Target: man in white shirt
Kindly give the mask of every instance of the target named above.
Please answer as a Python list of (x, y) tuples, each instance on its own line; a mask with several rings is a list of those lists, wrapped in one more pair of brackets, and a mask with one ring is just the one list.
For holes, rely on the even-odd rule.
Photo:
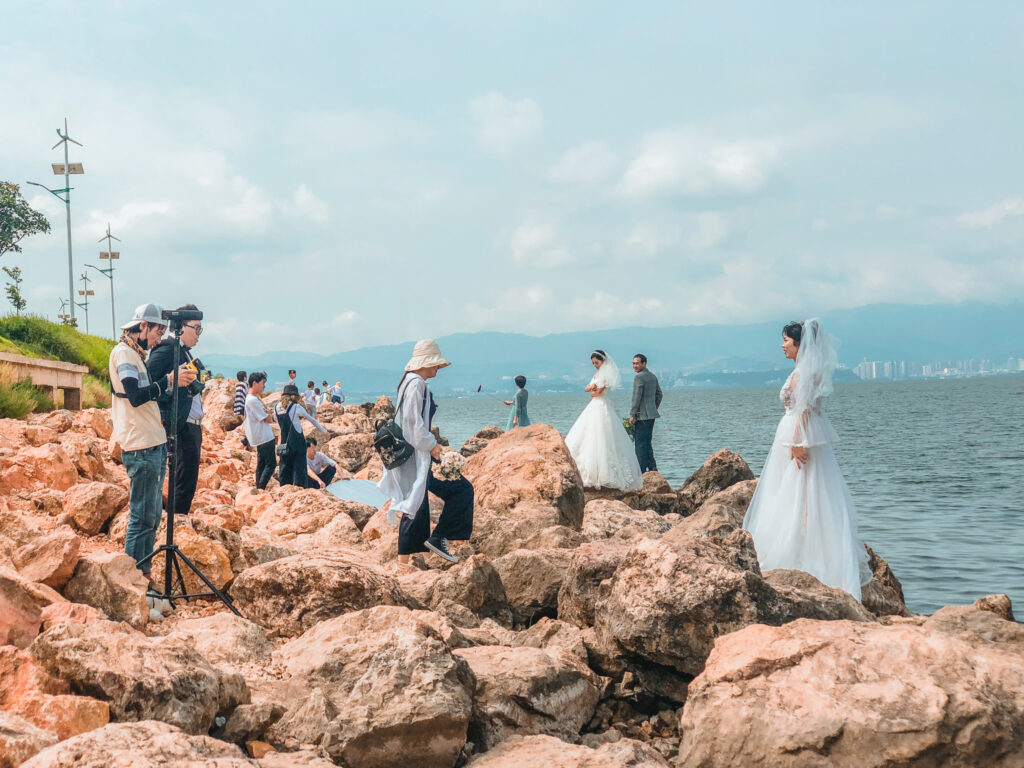
[(331, 483), (337, 472), (336, 462), (321, 452), (317, 451), (318, 444), (316, 439), (309, 436), (306, 440), (307, 450), (307, 472), (309, 479), (308, 487), (318, 487), (322, 489)]
[(338, 381), (331, 390), (332, 394), (332, 402), (339, 404), (343, 404), (345, 400), (340, 381)]
[(276, 441), (272, 426), (274, 417), (264, 404), (261, 398), (266, 385), (266, 374), (262, 372), (252, 372), (249, 377), (249, 391), (246, 397), (245, 407), (244, 427), (248, 443), (257, 450), (256, 487), (262, 490), (266, 487), (273, 475), (277, 465), (275, 449)]
[(313, 381), (309, 381), (307, 384), (307, 388), (303, 393), (302, 398), (305, 409), (315, 418), (316, 417), (317, 403), (316, 395)]

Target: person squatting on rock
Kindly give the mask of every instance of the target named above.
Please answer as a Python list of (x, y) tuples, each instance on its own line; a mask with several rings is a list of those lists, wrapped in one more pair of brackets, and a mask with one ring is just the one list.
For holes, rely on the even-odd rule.
[(657, 466), (652, 446), (653, 432), (655, 421), (660, 415), (658, 411), (664, 396), (656, 375), (647, 368), (647, 356), (638, 353), (634, 357), (632, 363), (635, 374), (630, 412), (630, 423), (634, 425), (634, 449), (642, 472), (657, 471)]
[(294, 485), (306, 488), (307, 480), (306, 451), (307, 447), (301, 424), (303, 419), (309, 422), (326, 436), (328, 433), (325, 427), (307, 412), (300, 403), (300, 396), (297, 386), (293, 384), (285, 384), (282, 396), (275, 409), (281, 433), (281, 448), (278, 452), (281, 457), (279, 472), (279, 481), (281, 485)]
[[(176, 435), (176, 452), (175, 475), (172, 485), (173, 491), (173, 513), (187, 515), (190, 511), (198, 480), (202, 441), (202, 424), (203, 410), (201, 394), (186, 386), (179, 386), (176, 395), (178, 406), (177, 424), (172, 424), (174, 399), (169, 392), (160, 396), (157, 400), (164, 429), (168, 435)], [(173, 337), (167, 337), (150, 352), (147, 362), (147, 368), (153, 381), (172, 373), (175, 344), (180, 343)], [(179, 359), (181, 363), (188, 363), (193, 359), (192, 350), (198, 342), (203, 328), (200, 320), (192, 320), (182, 326)], [(194, 305), (188, 304), (178, 308), (178, 311), (199, 309)]]
[(276, 441), (272, 426), (275, 417), (268, 411), (261, 398), (266, 385), (267, 375), (262, 372), (254, 372), (249, 375), (249, 387), (245, 402), (244, 428), (247, 441), (257, 452), (257, 461), (255, 482), (258, 489), (265, 490), (277, 467), (277, 462), (275, 450)]
[[(471, 483), (464, 478), (449, 481), (436, 479), (431, 470), (432, 462), (440, 459), (443, 449), (431, 432), (432, 422), (437, 407), (426, 381), (436, 375), (438, 370), (450, 365), (432, 339), (417, 342), (398, 387), (395, 422), (401, 428), (403, 437), (415, 450), (414, 457), (385, 473), (377, 488), (391, 500), (387, 510), (388, 523), (399, 525), (398, 552), (400, 562), (407, 563), (412, 554), (429, 550), (450, 562), (459, 562), (449, 549), (449, 542), (469, 540), (472, 532), (474, 495)], [(444, 504), (439, 520), (431, 534), (428, 491), (442, 499)]]
[[(109, 356), (108, 372), (113, 396), (112, 407), (113, 435), (121, 449), (122, 462), (130, 480), (129, 518), (124, 549), (137, 563), (152, 553), (162, 508), (162, 489), (166, 471), (167, 448), (165, 431), (156, 400), (172, 388), (171, 374), (152, 380), (145, 364), (146, 351), (159, 343), (167, 328), (160, 307), (154, 304), (138, 306), (132, 319), (122, 327), (123, 334)], [(195, 377), (195, 372), (183, 364), (179, 371), (179, 387), (185, 388)], [(140, 570), (149, 578), (151, 560), (146, 560)]]
[(316, 438), (307, 436), (306, 443), (307, 487), (323, 489), (333, 481), (337, 471), (337, 463), (325, 454), (317, 450), (318, 446)]

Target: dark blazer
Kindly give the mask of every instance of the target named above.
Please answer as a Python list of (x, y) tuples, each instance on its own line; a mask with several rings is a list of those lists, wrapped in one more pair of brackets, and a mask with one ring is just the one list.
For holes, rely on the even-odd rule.
[(630, 415), (638, 420), (651, 420), (659, 418), (658, 408), (662, 402), (663, 394), (656, 376), (647, 368), (635, 375), (632, 401), (630, 409)]
[[(166, 393), (160, 396), (157, 401), (165, 431), (169, 434), (176, 434), (184, 428), (192, 403), (192, 396), (188, 394), (187, 387), (182, 386), (177, 389), (178, 405), (178, 421), (176, 429), (172, 429), (171, 424), (173, 402), (172, 390), (168, 389)], [(165, 339), (149, 353), (146, 365), (152, 381), (171, 373), (173, 369), (174, 353), (174, 344), (181, 343), (172, 337)], [(179, 364), (190, 360), (191, 356), (187, 348), (182, 345), (179, 357)]]

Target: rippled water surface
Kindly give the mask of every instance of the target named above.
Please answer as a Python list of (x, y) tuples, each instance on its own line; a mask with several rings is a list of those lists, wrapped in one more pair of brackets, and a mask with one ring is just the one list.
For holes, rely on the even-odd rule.
[[(1009, 593), (1019, 612), (1024, 612), (1024, 404), (1024, 375), (986, 378), (892, 383), (839, 384), (825, 409), (841, 437), (836, 453), (858, 508), (860, 535), (890, 563), (902, 582), (910, 609), (930, 613), (942, 605), (967, 603), (992, 592)], [(655, 433), (655, 450), (660, 470), (676, 488), (714, 451), (725, 447), (742, 455), (759, 474), (782, 410), (774, 388), (666, 391)], [(495, 398), (440, 399), (436, 423), (456, 447), (486, 424), (505, 425), (508, 409)], [(530, 395), (529, 410), (532, 421), (552, 424), (564, 435), (588, 401), (587, 395)], [(621, 415), (628, 406), (629, 391), (612, 394)]]

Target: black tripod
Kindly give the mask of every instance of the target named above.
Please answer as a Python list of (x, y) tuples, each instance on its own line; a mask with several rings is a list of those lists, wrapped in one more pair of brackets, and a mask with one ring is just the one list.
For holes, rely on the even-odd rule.
[[(215, 587), (196, 565), (188, 558), (174, 542), (174, 503), (176, 488), (175, 474), (177, 459), (177, 433), (179, 402), (177, 394), (181, 345), (180, 339), (185, 318), (180, 317), (178, 312), (165, 312), (164, 316), (168, 321), (176, 342), (174, 346), (172, 378), (172, 422), (175, 432), (167, 435), (168, 447), (168, 481), (166, 542), (137, 563), (139, 567), (161, 553), (165, 554), (163, 593), (154, 596), (167, 600), (173, 607), (175, 600), (187, 600), (197, 597), (217, 597), (236, 615), (241, 616), (229, 597)], [(180, 562), (184, 562), (208, 588), (210, 592), (187, 593)], [(178, 582), (175, 586), (174, 579), (175, 574)], [(201, 319), (201, 313), (194, 312), (200, 316), (195, 319)]]

